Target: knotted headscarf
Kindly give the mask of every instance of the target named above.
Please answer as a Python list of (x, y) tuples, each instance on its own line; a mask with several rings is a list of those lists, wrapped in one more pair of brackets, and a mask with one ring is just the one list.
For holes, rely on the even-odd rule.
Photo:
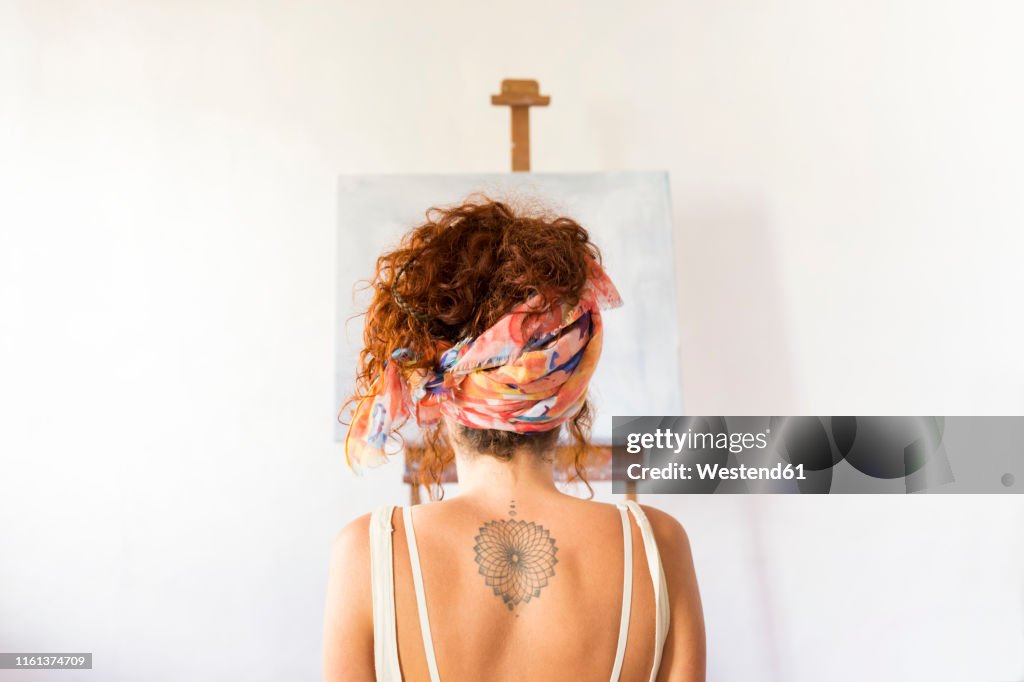
[(561, 304), (544, 308), (540, 294), (513, 309), (477, 337), (466, 338), (444, 352), (434, 370), (404, 370), (402, 364), (411, 358), (407, 349), (394, 350), (370, 394), (356, 406), (345, 445), (346, 459), (351, 467), (373, 465), (385, 459), (384, 445), (394, 429), (414, 415), (419, 426), (436, 425), (442, 414), (467, 427), (527, 433), (554, 429), (576, 415), (586, 400), (587, 389), (601, 353), (603, 333), (600, 310), (621, 306), (620, 295), (600, 265), (591, 259), (589, 276), (576, 305)]

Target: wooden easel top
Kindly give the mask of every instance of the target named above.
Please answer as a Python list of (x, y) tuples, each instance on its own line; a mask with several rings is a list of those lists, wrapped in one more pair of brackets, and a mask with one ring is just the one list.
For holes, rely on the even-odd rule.
[(502, 106), (509, 106), (511, 111), (511, 164), (513, 172), (530, 171), (530, 152), (529, 107), (534, 106), (549, 106), (550, 96), (541, 95), (537, 80), (528, 80), (506, 79), (501, 82), (501, 94), (491, 96), (491, 105)]
[(539, 93), (539, 83), (535, 80), (521, 80), (507, 79), (502, 81), (500, 94), (491, 96), (491, 104), (496, 105), (519, 106), (546, 106), (550, 104), (550, 97)]

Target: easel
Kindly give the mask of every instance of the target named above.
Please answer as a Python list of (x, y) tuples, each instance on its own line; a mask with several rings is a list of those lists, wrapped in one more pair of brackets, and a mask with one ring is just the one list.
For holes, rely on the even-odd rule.
[[(509, 106), (511, 113), (511, 171), (516, 172), (530, 171), (530, 146), (529, 107), (534, 106), (549, 106), (550, 96), (541, 95), (538, 82), (534, 80), (522, 80), (506, 79), (501, 82), (501, 93), (491, 97), (491, 104), (497, 106)], [(589, 481), (612, 481), (612, 446), (594, 446), (588, 454), (586, 468)], [(421, 486), (418, 463), (422, 458), (423, 450), (421, 446), (410, 445), (405, 448), (405, 461), (403, 481), (410, 486), (410, 505), (421, 504)], [(565, 472), (566, 459), (570, 461), (571, 449), (560, 445), (555, 457), (563, 464), (555, 470)], [(454, 466), (450, 466), (442, 473), (442, 484), (458, 482)], [(636, 483), (627, 479), (627, 499), (636, 501)], [(563, 473), (558, 478), (564, 482), (567, 478)]]
[(530, 170), (530, 148), (529, 107), (534, 106), (548, 106), (551, 98), (540, 94), (538, 81), (532, 80), (511, 80), (507, 79), (502, 81), (500, 94), (491, 96), (491, 104), (497, 106), (509, 106), (511, 113), (511, 171), (516, 172)]

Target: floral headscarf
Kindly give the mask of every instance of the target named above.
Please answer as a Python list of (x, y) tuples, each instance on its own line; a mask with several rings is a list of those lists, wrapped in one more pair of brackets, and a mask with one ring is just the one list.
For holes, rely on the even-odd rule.
[(442, 414), (468, 427), (525, 433), (552, 430), (576, 415), (586, 399), (587, 389), (601, 353), (603, 333), (600, 310), (621, 306), (620, 295), (600, 265), (591, 259), (589, 276), (576, 305), (562, 304), (537, 312), (543, 301), (539, 295), (516, 307), (477, 337), (464, 339), (444, 352), (434, 370), (402, 370), (402, 362), (410, 358), (406, 348), (394, 351), (372, 393), (357, 405), (345, 444), (346, 459), (352, 467), (377, 464), (385, 459), (384, 446), (392, 431), (413, 414), (420, 426), (436, 425)]

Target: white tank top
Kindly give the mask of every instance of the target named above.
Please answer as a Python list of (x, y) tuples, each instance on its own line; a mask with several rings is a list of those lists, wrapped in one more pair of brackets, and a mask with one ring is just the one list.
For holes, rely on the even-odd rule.
[[(391, 536), (393, 529), (391, 522), (394, 506), (383, 506), (374, 511), (370, 521), (371, 576), (376, 679), (380, 682), (401, 682), (397, 641)], [(654, 654), (650, 682), (655, 682), (659, 669), (669, 624), (668, 592), (657, 546), (650, 523), (642, 509), (636, 502), (629, 501), (624, 504), (617, 504), (622, 522), (624, 542), (624, 584), (617, 649), (610, 677), (611, 682), (619, 681), (626, 646), (631, 605), (633, 564), (632, 539), (627, 510), (633, 514), (640, 529), (649, 571), (654, 583), (656, 621)], [(410, 507), (402, 509), (425, 654), (431, 682), (440, 682), (426, 606), (422, 575)]]

